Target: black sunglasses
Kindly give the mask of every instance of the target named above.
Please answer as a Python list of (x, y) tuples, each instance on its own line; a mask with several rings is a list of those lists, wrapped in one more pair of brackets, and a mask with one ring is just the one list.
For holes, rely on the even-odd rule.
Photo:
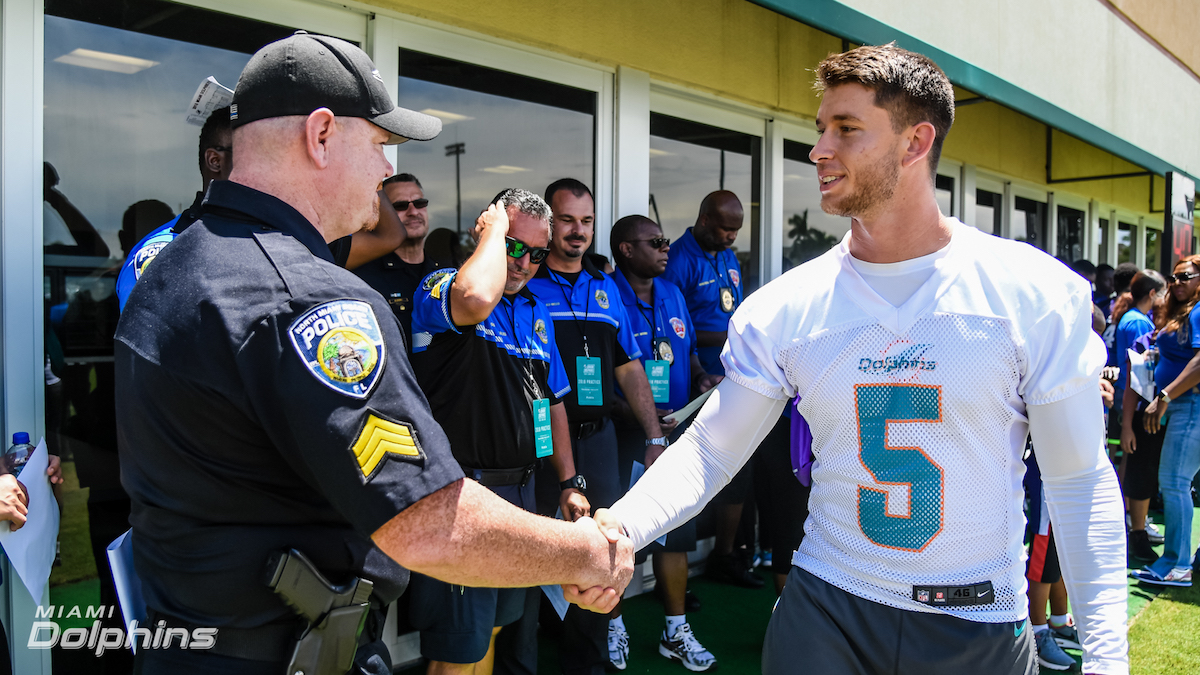
[(410, 201), (406, 201), (402, 200), (393, 202), (392, 205), (395, 210), (399, 212), (403, 212), (408, 210), (410, 204), (418, 209), (426, 208), (428, 206), (429, 200), (424, 198)]
[(534, 247), (512, 237), (506, 236), (506, 252), (508, 256), (515, 259), (519, 259), (528, 253), (531, 264), (539, 264), (543, 262), (549, 253), (549, 247)]
[(1178, 273), (1170, 276), (1169, 278), (1172, 282), (1179, 283), (1184, 283), (1199, 276), (1200, 276), (1200, 273)]
[(637, 242), (648, 242), (652, 248), (659, 249), (669, 246), (670, 242), (670, 239), (665, 237), (657, 237), (657, 238), (638, 240), (626, 240), (632, 243)]

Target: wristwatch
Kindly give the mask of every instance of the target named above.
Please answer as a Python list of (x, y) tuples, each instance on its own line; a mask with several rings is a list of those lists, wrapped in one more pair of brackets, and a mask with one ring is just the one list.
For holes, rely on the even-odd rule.
[(1161, 399), (1164, 403), (1170, 403), (1171, 399), (1170, 397), (1165, 390), (1160, 391), (1157, 398)]
[(665, 447), (669, 446), (669, 440), (665, 437), (659, 437), (651, 439), (647, 439), (644, 444), (648, 447), (654, 445)]
[(560, 490), (576, 489), (582, 492), (586, 492), (587, 484), (584, 476), (580, 474), (576, 474), (575, 476), (565, 481), (560, 482)]

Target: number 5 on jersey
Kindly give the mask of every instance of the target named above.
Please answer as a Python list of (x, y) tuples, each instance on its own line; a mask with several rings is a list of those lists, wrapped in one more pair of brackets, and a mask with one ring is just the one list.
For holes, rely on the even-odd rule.
[(909, 487), (909, 515), (891, 515), (888, 511), (888, 490), (860, 485), (858, 491), (858, 517), (861, 530), (868, 539), (879, 546), (920, 553), (941, 531), (943, 523), (943, 470), (918, 447), (894, 447), (888, 444), (889, 425), (900, 423), (941, 423), (940, 387), (914, 384), (861, 384), (854, 387), (861, 463), (879, 485), (905, 485)]

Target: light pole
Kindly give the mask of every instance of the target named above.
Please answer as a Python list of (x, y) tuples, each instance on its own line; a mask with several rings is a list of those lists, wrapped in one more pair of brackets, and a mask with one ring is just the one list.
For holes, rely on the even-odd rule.
[(460, 142), (445, 146), (446, 156), (454, 155), (456, 168), (456, 231), (461, 233), (461, 189), (460, 156), (465, 153), (465, 143)]

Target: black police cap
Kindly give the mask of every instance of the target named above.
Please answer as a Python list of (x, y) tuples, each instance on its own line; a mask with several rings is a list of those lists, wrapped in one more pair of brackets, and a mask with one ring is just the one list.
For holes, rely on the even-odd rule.
[(381, 76), (368, 56), (356, 46), (340, 39), (298, 31), (293, 35), (267, 45), (254, 54), (243, 70), (236, 86), (230, 109), (231, 126), (235, 128), (259, 120), (292, 115), (308, 115), (319, 108), (329, 108), (336, 116), (357, 117), (367, 119), (392, 134), (387, 144), (397, 144), (411, 139), (425, 141), (435, 138), (441, 131), (441, 119), (396, 106), (389, 96)]

